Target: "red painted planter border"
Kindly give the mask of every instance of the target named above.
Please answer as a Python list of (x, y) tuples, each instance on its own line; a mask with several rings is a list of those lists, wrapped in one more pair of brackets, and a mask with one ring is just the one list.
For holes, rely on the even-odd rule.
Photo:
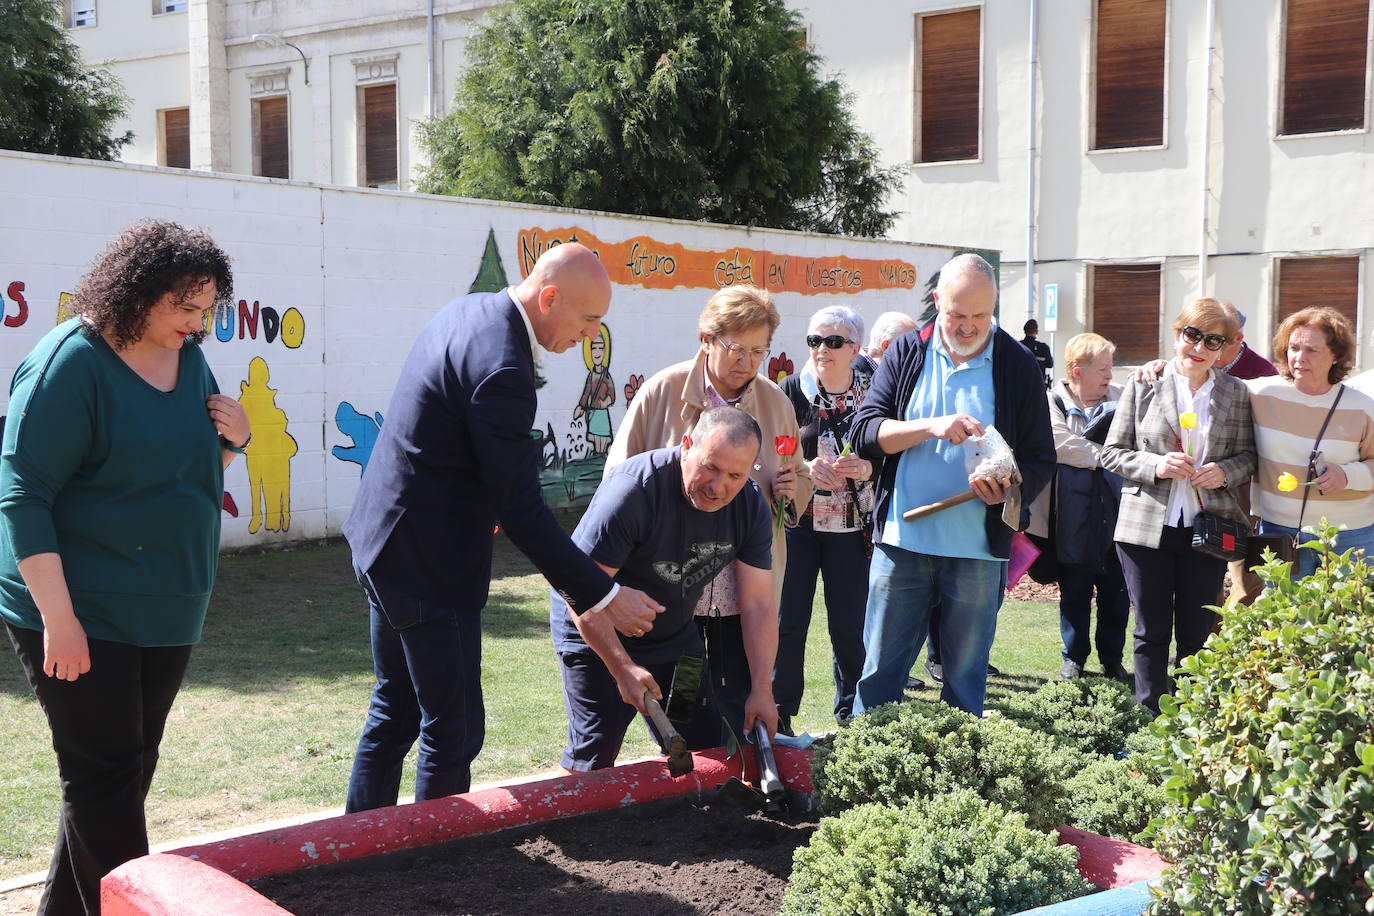
[[(455, 840), (508, 828), (714, 790), (731, 776), (740, 774), (741, 759), (726, 760), (724, 748), (694, 753), (694, 773), (675, 779), (668, 775), (665, 759), (646, 761), (595, 772), (488, 789), (462, 795), (341, 816), (143, 857), (120, 866), (102, 880), (102, 912), (115, 916), (282, 916), (287, 912), (241, 882), (254, 878)], [(780, 777), (793, 789), (810, 793), (810, 753), (780, 746), (776, 750)], [(751, 749), (743, 756), (751, 779), (757, 775)]]
[[(646, 761), (595, 772), (488, 789), (462, 795), (337, 817), (143, 857), (120, 866), (102, 880), (102, 911), (108, 916), (291, 916), (288, 912), (242, 883), (253, 878), (439, 843), (513, 827), (709, 791), (740, 772), (741, 760), (727, 760), (723, 749), (694, 753), (695, 772), (676, 780), (668, 775), (665, 760)], [(1080, 849), (1079, 872), (1102, 888), (1114, 888), (1158, 877), (1167, 864), (1149, 849), (1063, 826), (1059, 839)], [(790, 788), (809, 794), (811, 752), (777, 746), (779, 774)], [(757, 778), (751, 749), (744, 756), (750, 778)]]

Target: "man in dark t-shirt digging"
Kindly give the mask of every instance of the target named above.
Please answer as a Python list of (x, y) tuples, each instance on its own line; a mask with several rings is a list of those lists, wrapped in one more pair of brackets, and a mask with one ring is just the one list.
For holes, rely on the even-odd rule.
[[(620, 464), (600, 485), (571, 539), (618, 582), (644, 591), (665, 607), (648, 631), (628, 636), (598, 625), (580, 629), (582, 619), (571, 616), (560, 594), (551, 592), (550, 626), (562, 673), (569, 724), (569, 741), (561, 761), (564, 768), (575, 773), (613, 766), (635, 711), (643, 713), (645, 690), (661, 701), (680, 657), (703, 655), (703, 641), (692, 614), (702, 593), (726, 564), (735, 562), (743, 635), (751, 682), (741, 727), (747, 731), (759, 719), (773, 735), (778, 717), (770, 683), (777, 643), (777, 610), (772, 596), (770, 511), (759, 488), (749, 478), (761, 444), (760, 428), (750, 416), (730, 406), (705, 411), (694, 428), (683, 436), (681, 447), (647, 451)], [(679, 729), (691, 748), (719, 745), (720, 717), (709, 684), (703, 678), (692, 722)]]

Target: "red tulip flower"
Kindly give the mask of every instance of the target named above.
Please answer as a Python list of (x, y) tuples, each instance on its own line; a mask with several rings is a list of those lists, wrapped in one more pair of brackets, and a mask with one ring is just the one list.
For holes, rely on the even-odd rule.
[[(798, 437), (782, 435), (775, 437), (775, 450), (778, 455), (785, 459), (795, 454), (798, 446)], [(775, 523), (776, 527), (779, 531), (784, 523), (784, 515), (787, 499), (779, 496), (776, 503), (776, 512)], [(783, 465), (787, 464), (784, 459)]]

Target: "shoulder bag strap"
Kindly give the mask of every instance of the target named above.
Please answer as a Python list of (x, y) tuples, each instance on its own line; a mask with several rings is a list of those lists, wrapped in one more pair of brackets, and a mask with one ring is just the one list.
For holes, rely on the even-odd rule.
[[(1313, 464), (1321, 442), (1330, 420), (1343, 394), (1344, 384), (1338, 386), (1337, 394), (1320, 428), (1309, 456), (1307, 478), (1306, 482), (1311, 484)], [(1310, 486), (1305, 486), (1297, 529), (1301, 532), (1304, 515), (1310, 492)]]

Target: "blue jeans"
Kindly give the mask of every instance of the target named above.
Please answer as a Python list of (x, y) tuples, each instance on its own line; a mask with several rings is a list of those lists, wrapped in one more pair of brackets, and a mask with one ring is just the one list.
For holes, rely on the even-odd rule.
[(470, 789), (470, 767), (484, 741), (484, 709), (480, 680), (480, 614), (430, 604), (401, 593), (387, 582), (366, 574), (358, 576), (368, 596), (371, 625), (371, 640), (376, 682), (352, 769), (346, 801), (347, 813), (396, 805), (403, 762), (412, 745), (419, 739), (415, 793), (417, 802), (462, 793)]
[(929, 630), (932, 606), (939, 600), (943, 611), (938, 625), (945, 676), (941, 696), (946, 703), (981, 717), (983, 711), (989, 655), (994, 638), (1006, 575), (1006, 561), (940, 557), (876, 543), (870, 568), (869, 593), (864, 631), (865, 661), (854, 704), (855, 716), (882, 704), (901, 700), (908, 672), (917, 657)]
[[(1343, 529), (1338, 534), (1336, 542), (1336, 553), (1342, 553), (1350, 549), (1363, 549), (1367, 562), (1374, 562), (1374, 524), (1366, 527), (1355, 529)], [(1312, 549), (1299, 549), (1292, 573), (1294, 580), (1305, 578), (1315, 572), (1319, 554)], [(1285, 534), (1295, 537), (1300, 544), (1316, 540), (1309, 535), (1299, 533), (1298, 529), (1279, 525), (1261, 519), (1258, 529), (1259, 534)]]

